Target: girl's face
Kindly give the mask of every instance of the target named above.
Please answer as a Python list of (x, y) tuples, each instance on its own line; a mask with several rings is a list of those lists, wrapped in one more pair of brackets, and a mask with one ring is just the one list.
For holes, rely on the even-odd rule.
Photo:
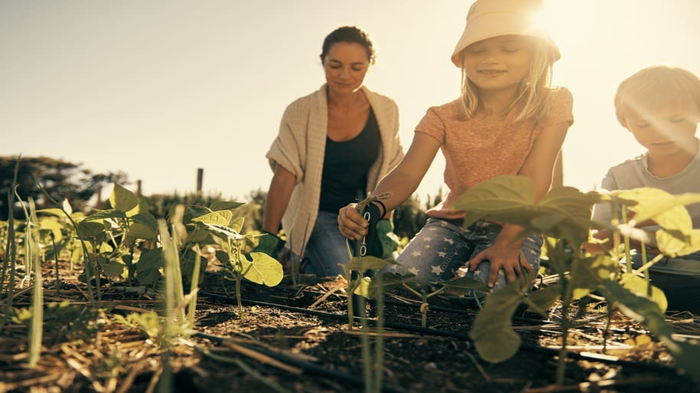
[(693, 149), (695, 145), (695, 136), (697, 125), (700, 120), (700, 114), (690, 105), (684, 108), (677, 107), (655, 108), (642, 115), (630, 110), (625, 119), (621, 124), (634, 134), (635, 139), (653, 155), (670, 157), (679, 154), (683, 154), (684, 149)]
[(533, 43), (531, 38), (517, 35), (506, 35), (486, 39), (475, 43), (466, 48), (463, 55), (464, 60), (463, 65), (468, 78), (475, 84), (481, 93), (512, 90), (516, 95), (522, 81), (528, 76), (532, 59)]
[(332, 45), (323, 59), (322, 58), (326, 80), (330, 90), (336, 94), (349, 94), (358, 90), (362, 85), (366, 74), (369, 68), (369, 63), (367, 50), (360, 44), (352, 42), (339, 42)]

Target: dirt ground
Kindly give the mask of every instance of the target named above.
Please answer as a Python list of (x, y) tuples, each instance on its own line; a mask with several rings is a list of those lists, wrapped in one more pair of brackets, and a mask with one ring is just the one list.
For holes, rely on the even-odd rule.
[[(173, 392), (364, 392), (362, 329), (359, 323), (349, 330), (346, 310), (347, 302), (341, 278), (294, 287), (287, 281), (272, 289), (245, 282), (242, 290), (245, 307), (239, 311), (233, 293), (233, 282), (224, 282), (218, 272), (208, 273), (198, 295), (195, 330), (175, 341), (164, 358), (156, 339), (149, 337), (142, 328), (118, 321), (118, 317), (158, 310), (159, 301), (156, 292), (113, 285), (103, 287), (100, 311), (91, 311), (85, 286), (71, 277), (64, 277), (57, 293), (51, 265), (46, 267), (45, 303), (68, 301), (63, 308), (46, 307), (42, 357), (36, 367), (27, 366), (28, 327), (25, 322), (9, 321), (0, 332), (0, 392), (145, 392), (158, 390), (157, 384), (169, 383)], [(558, 325), (535, 314), (517, 311), (513, 323), (522, 340), (521, 350), (510, 360), (494, 365), (481, 360), (467, 335), (479, 308), (463, 305), (443, 296), (431, 298), (426, 330), (421, 328), (420, 304), (405, 291), (392, 291), (385, 300), (383, 339), (383, 392), (555, 392), (574, 391), (597, 392), (700, 392), (699, 383), (677, 373), (667, 352), (643, 327), (616, 313), (606, 341), (606, 354), (602, 354), (605, 315), (592, 313), (570, 335), (565, 385), (555, 386), (560, 331)], [(700, 317), (687, 313), (668, 313), (668, 321), (677, 333), (700, 339)], [(30, 307), (31, 288), (16, 288), (13, 305), (18, 309)], [(368, 327), (369, 344), (376, 344), (376, 326)], [(559, 312), (556, 304), (551, 313)]]

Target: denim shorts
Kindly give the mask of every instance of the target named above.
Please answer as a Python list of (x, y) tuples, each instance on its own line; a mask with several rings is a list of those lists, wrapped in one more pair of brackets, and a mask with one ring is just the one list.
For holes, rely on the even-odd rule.
[[(486, 221), (478, 221), (464, 229), (458, 221), (440, 219), (431, 217), (420, 231), (403, 250), (397, 260), (400, 266), (395, 266), (391, 269), (399, 274), (411, 273), (415, 275), (417, 283), (424, 285), (434, 282), (444, 281), (454, 277), (455, 271), (480, 252), (491, 246), (502, 229), (500, 225)], [(532, 233), (526, 236), (522, 244), (521, 248), (525, 258), (535, 271), (539, 270), (541, 249), (543, 242), (541, 234)], [(476, 270), (468, 272), (467, 276), (478, 279), (486, 283), (489, 277), (490, 261), (483, 261)], [(493, 288), (498, 289), (506, 284), (506, 278), (502, 269)]]

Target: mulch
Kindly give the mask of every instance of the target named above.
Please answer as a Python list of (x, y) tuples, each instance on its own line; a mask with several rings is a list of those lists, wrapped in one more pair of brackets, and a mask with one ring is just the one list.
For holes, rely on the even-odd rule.
[[(153, 392), (165, 383), (175, 392), (364, 392), (362, 330), (359, 324), (349, 328), (346, 311), (347, 300), (342, 279), (307, 280), (305, 285), (294, 287), (287, 281), (272, 289), (244, 282), (243, 289), (244, 308), (239, 310), (234, 299), (232, 282), (226, 282), (218, 272), (207, 273), (197, 300), (195, 330), (174, 339), (164, 357), (162, 344), (135, 325), (123, 322), (129, 314), (145, 315), (160, 308), (159, 294), (150, 289), (103, 283), (99, 307), (91, 308), (85, 284), (77, 281), (77, 273), (63, 271), (57, 292), (54, 268), (47, 262), (45, 273), (44, 304), (66, 302), (63, 307), (46, 306), (41, 358), (35, 367), (28, 366), (28, 325), (20, 321), (8, 321), (0, 332), (0, 392)], [(561, 345), (560, 325), (519, 309), (512, 323), (522, 339), (521, 349), (513, 358), (495, 365), (480, 359), (467, 336), (479, 308), (461, 305), (446, 297), (431, 298), (427, 329), (421, 329), (419, 302), (401, 289), (388, 294), (384, 314), (387, 326), (383, 331), (383, 392), (560, 392), (569, 391), (700, 392), (698, 382), (676, 372), (670, 354), (645, 328), (616, 311), (605, 339), (606, 315), (604, 303), (587, 305), (590, 312), (570, 331), (565, 385), (555, 385), (558, 350)], [(667, 313), (667, 320), (677, 334), (692, 340), (700, 339), (700, 317), (687, 312)], [(31, 305), (31, 286), (16, 287), (13, 305), (18, 310)], [(371, 345), (376, 345), (377, 328), (371, 325), (366, 331)], [(549, 310), (554, 317), (561, 311), (559, 303)]]

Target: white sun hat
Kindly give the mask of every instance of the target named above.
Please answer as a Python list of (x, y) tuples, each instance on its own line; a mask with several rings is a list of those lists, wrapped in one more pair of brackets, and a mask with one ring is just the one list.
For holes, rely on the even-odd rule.
[(560, 59), (560, 52), (557, 46), (546, 31), (537, 23), (538, 15), (543, 9), (542, 0), (477, 0), (471, 6), (467, 15), (465, 29), (451, 57), (452, 61), (457, 67), (461, 67), (461, 52), (471, 44), (490, 38), (505, 35), (524, 35), (536, 37), (545, 40), (552, 50), (553, 61)]

